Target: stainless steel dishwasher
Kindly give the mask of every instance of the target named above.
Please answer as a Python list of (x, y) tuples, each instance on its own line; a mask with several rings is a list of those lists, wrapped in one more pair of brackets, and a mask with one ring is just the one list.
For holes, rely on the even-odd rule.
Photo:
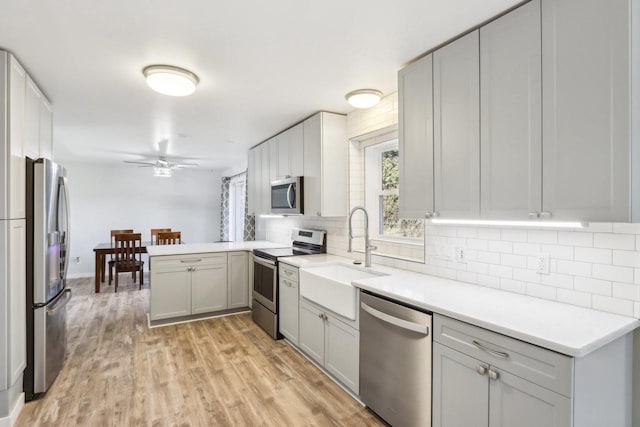
[(431, 334), (432, 316), (425, 312), (361, 291), (360, 316), (360, 398), (368, 407), (393, 426), (431, 426), (431, 408), (432, 338)]

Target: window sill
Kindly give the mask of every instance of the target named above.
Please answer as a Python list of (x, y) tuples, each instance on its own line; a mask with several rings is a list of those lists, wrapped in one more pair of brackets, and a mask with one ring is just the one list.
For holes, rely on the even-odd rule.
[[(394, 259), (411, 262), (415, 263), (424, 264), (425, 262), (424, 256), (421, 258), (415, 258), (397, 255), (372, 251), (372, 255), (380, 257)], [(353, 252), (365, 255), (365, 252), (361, 250), (354, 250)]]
[(403, 244), (404, 245), (419, 247), (424, 247), (424, 239), (422, 238), (397, 237), (376, 236), (369, 239), (372, 241), (377, 241), (389, 243)]

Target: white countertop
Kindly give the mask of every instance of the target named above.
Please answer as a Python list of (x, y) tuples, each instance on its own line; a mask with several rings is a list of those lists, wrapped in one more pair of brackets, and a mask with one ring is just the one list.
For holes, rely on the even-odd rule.
[[(382, 266), (375, 265), (371, 268), (391, 275), (352, 282), (356, 287), (418, 307), (463, 321), (571, 356), (578, 357), (584, 356), (635, 329), (640, 327), (640, 320), (632, 318), (603, 312), (456, 281)], [(313, 255), (288, 258), (282, 262), (301, 268), (317, 263), (352, 263), (352, 259), (331, 255)]]
[(189, 254), (208, 253), (222, 252), (241, 251), (252, 251), (253, 249), (272, 248), (278, 248), (287, 247), (289, 246), (278, 243), (269, 241), (244, 241), (242, 242), (199, 243), (173, 245), (159, 245), (147, 246), (147, 252), (150, 257), (157, 256), (185, 255)]

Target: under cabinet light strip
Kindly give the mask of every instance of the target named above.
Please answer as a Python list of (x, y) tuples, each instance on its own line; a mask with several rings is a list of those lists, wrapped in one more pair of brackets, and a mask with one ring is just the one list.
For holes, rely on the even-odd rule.
[(498, 226), (527, 227), (565, 228), (583, 228), (589, 225), (585, 222), (572, 222), (550, 221), (516, 221), (494, 220), (482, 220), (460, 219), (446, 219), (436, 218), (430, 220), (434, 224), (465, 225), (475, 225)]
[(284, 215), (268, 214), (260, 214), (259, 216), (262, 218), (284, 218)]

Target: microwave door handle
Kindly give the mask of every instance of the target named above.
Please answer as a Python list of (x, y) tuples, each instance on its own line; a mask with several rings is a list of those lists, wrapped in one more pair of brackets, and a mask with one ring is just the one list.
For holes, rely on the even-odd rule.
[(287, 202), (290, 209), (294, 208), (293, 207), (293, 203), (291, 199), (291, 196), (294, 184), (289, 184), (287, 191)]

